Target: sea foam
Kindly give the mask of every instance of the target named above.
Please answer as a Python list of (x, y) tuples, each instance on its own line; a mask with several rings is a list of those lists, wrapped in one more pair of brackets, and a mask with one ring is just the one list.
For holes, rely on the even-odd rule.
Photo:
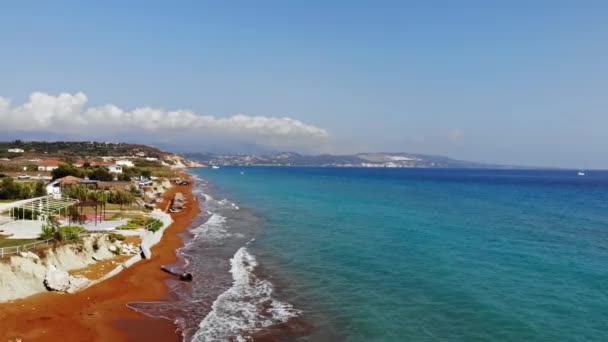
[(264, 328), (285, 322), (301, 314), (290, 304), (273, 298), (274, 289), (270, 282), (259, 278), (253, 273), (258, 264), (256, 258), (248, 252), (247, 248), (242, 247), (235, 254), (231, 260), (231, 271), (233, 278), (233, 286), (216, 298), (212, 306), (212, 310), (199, 325), (199, 329), (191, 340), (196, 342), (226, 340), (230, 339), (245, 340), (250, 335)]

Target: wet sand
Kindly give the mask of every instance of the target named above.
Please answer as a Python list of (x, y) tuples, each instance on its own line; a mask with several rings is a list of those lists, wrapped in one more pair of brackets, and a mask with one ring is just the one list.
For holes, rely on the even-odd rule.
[(164, 299), (168, 292), (166, 281), (171, 276), (160, 270), (160, 266), (173, 263), (177, 260), (175, 252), (183, 244), (179, 233), (186, 231), (200, 210), (191, 191), (191, 186), (174, 186), (163, 195), (166, 201), (171, 199), (176, 192), (182, 192), (188, 201), (183, 211), (172, 215), (174, 222), (165, 232), (161, 242), (152, 248), (153, 256), (151, 260), (142, 260), (116, 276), (76, 294), (44, 293), (8, 303), (0, 303), (0, 341), (113, 341), (181, 341), (181, 336), (173, 323), (167, 320), (147, 317), (127, 307), (127, 303), (137, 301), (156, 301)]

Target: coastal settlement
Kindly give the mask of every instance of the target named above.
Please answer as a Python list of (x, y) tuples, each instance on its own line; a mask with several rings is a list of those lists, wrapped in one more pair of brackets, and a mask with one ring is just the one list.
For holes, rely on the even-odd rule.
[(152, 246), (160, 242), (164, 231), (173, 221), (171, 215), (180, 213), (185, 207), (195, 204), (187, 203), (182, 192), (174, 191), (169, 199), (165, 195), (171, 188), (187, 186), (190, 180), (179, 171), (185, 167), (199, 166), (179, 156), (150, 147), (139, 145), (99, 143), (36, 143), (16, 141), (9, 143), (0, 143), (0, 237), (0, 302), (11, 301), (47, 291), (75, 293), (112, 277), (141, 260), (152, 258)]

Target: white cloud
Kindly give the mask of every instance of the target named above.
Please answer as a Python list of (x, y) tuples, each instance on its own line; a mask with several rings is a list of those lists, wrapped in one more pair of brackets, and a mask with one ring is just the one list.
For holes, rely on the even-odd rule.
[(254, 116), (239, 114), (224, 118), (198, 114), (188, 110), (175, 110), (171, 111), (147, 107), (142, 107), (129, 111), (110, 104), (97, 107), (86, 107), (88, 99), (84, 93), (69, 94), (65, 93), (55, 96), (35, 91), (30, 97), (27, 103), (14, 107), (10, 100), (0, 96), (0, 130), (26, 132), (48, 132), (68, 137), (80, 137), (97, 138), (105, 136), (120, 138), (147, 137), (150, 142), (159, 141), (198, 141), (204, 138), (230, 139), (242, 143), (250, 143), (269, 148), (316, 150), (327, 144), (330, 135), (326, 130), (288, 117)]

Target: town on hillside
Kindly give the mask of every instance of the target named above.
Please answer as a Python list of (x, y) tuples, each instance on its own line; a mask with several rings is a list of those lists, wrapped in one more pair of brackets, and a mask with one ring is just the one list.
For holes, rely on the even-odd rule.
[(40, 248), (42, 243), (74, 241), (80, 241), (83, 234), (105, 234), (112, 240), (130, 242), (115, 248), (118, 254), (138, 254), (140, 249), (134, 247), (147, 232), (154, 232), (161, 228), (158, 210), (169, 214), (178, 213), (183, 209), (184, 199), (179, 191), (168, 200), (164, 195), (172, 187), (188, 185), (188, 181), (180, 171), (186, 167), (193, 167), (198, 165), (181, 157), (149, 146), (90, 142), (60, 142), (56, 143), (15, 141), (0, 144), (0, 258), (25, 252), (30, 249)]

